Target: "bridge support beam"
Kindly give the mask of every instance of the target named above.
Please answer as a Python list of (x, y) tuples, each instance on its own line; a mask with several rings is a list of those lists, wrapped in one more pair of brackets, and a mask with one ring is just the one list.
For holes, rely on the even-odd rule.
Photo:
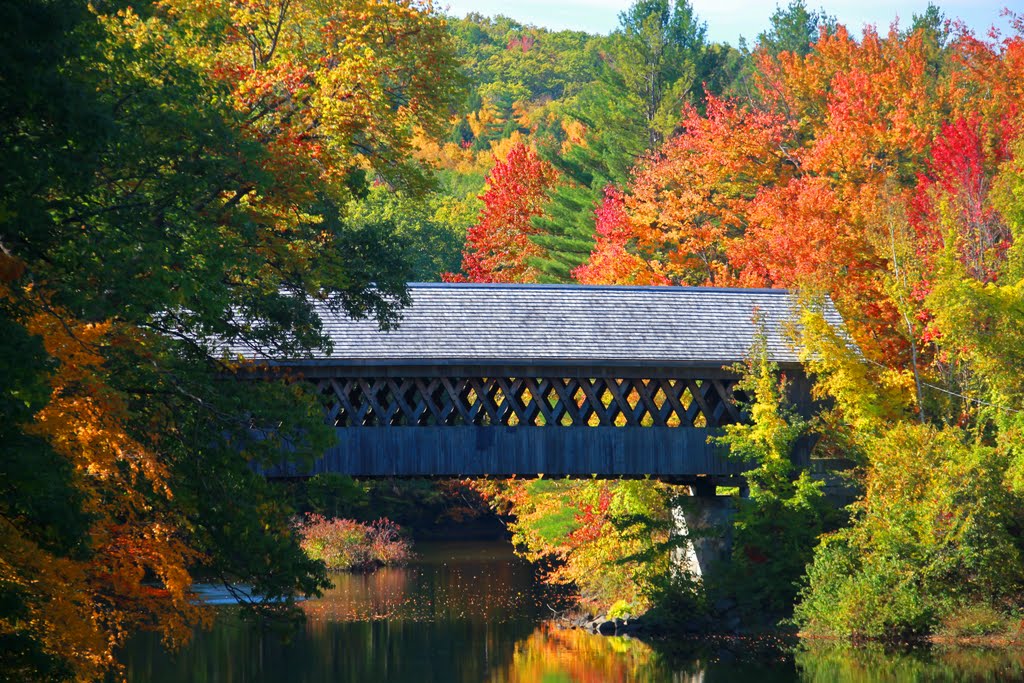
[(683, 542), (672, 551), (673, 571), (688, 573), (690, 577), (699, 581), (717, 565), (728, 561), (732, 550), (732, 522), (736, 509), (736, 498), (732, 496), (716, 496), (714, 484), (700, 484), (690, 487), (690, 495), (681, 497), (673, 504), (674, 534)]

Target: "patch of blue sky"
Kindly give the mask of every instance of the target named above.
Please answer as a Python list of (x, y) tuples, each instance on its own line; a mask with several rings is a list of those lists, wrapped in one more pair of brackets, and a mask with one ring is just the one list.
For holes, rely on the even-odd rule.
[[(503, 14), (523, 23), (557, 29), (572, 29), (595, 33), (608, 33), (617, 26), (619, 13), (630, 5), (629, 0), (518, 0), (513, 3), (501, 0), (437, 0), (437, 5), (452, 15), (461, 16), (473, 12), (491, 16)], [(694, 10), (707, 25), (709, 40), (736, 45), (742, 35), (750, 45), (769, 25), (769, 19), (778, 5), (786, 5), (789, 1), (758, 0), (690, 0)], [(807, 4), (810, 9), (822, 9), (858, 35), (865, 25), (873, 25), (883, 32), (896, 20), (902, 28), (909, 25), (914, 15), (923, 13), (928, 5), (927, 0), (808, 0)], [(961, 20), (979, 36), (985, 35), (993, 25), (1005, 35), (1011, 32), (1009, 20), (1000, 14), (1007, 5), (1005, 0), (946, 0), (935, 3), (947, 18)]]

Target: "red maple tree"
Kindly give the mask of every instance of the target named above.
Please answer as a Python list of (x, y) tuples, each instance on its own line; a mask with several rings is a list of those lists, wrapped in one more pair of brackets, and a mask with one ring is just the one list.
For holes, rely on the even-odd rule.
[(538, 230), (532, 224), (533, 217), (543, 215), (543, 207), (557, 178), (556, 170), (527, 145), (517, 144), (511, 148), (506, 158), (495, 165), (487, 179), (487, 190), (479, 197), (484, 203), (476, 224), (468, 230), (462, 265), (464, 275), (446, 273), (444, 281), (464, 281), (489, 283), (535, 282), (539, 272), (529, 262), (541, 254), (541, 249), (528, 238)]

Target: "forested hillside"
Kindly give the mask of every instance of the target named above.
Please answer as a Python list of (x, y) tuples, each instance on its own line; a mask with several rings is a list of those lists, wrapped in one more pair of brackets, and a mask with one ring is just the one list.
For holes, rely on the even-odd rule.
[[(635, 167), (681, 130), (683, 112), (688, 105), (703, 113), (709, 96), (751, 98), (756, 54), (808, 53), (821, 28), (835, 27), (836, 20), (796, 2), (770, 16), (770, 29), (756, 38), (752, 46), (711, 43), (706, 37), (706, 26), (687, 3), (638, 2), (621, 14), (619, 27), (607, 36), (524, 25), (506, 17), (449, 17), (448, 24), (458, 53), (464, 94), (455, 111), (450, 136), (440, 141), (421, 139), (416, 156), (434, 170), (436, 183), (431, 219), (458, 237), (475, 224), (488, 174), (518, 144), (526, 145), (555, 170), (557, 179), (544, 195), (544, 211), (528, 224), (536, 250), (513, 257), (531, 261), (531, 278), (543, 282), (573, 282), (572, 269), (587, 261), (595, 244), (595, 213), (606, 193), (624, 190)], [(940, 17), (933, 11), (915, 19), (915, 25), (939, 25)], [(510, 279), (497, 264), (491, 277), (498, 282)], [(437, 260), (451, 265), (459, 258), (450, 250)], [(428, 269), (418, 273), (425, 279), (436, 279), (440, 272)], [(371, 194), (368, 201), (372, 206), (384, 200)]]
[[(570, 281), (570, 270), (585, 261), (594, 243), (594, 212), (607, 187), (626, 184), (632, 167), (676, 131), (684, 104), (702, 107), (707, 93), (722, 94), (741, 86), (750, 52), (707, 42), (704, 26), (686, 4), (639, 3), (622, 15), (621, 28), (607, 37), (525, 26), (505, 17), (470, 16), (448, 19), (460, 61), (466, 97), (459, 103), (448, 140), (422, 141), (416, 156), (436, 170), (438, 204), (448, 207), (443, 218), (452, 234), (461, 235), (475, 223), (488, 174), (518, 145), (528, 146), (552, 169), (557, 179), (544, 194), (545, 210), (525, 228), (535, 234), (536, 248), (528, 249), (532, 271), (540, 281)], [(448, 253), (449, 271), (458, 271), (457, 255)], [(423, 271), (424, 278), (435, 279), (440, 273)], [(509, 275), (496, 274), (494, 280), (509, 281)], [(779, 26), (792, 17), (779, 15)]]

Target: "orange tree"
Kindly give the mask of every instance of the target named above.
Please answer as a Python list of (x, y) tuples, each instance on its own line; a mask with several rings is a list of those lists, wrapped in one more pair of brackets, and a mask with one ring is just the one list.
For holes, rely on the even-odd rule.
[(195, 571), (224, 582), (244, 581), (288, 611), (296, 594), (317, 591), (325, 582), (323, 567), (306, 559), (293, 536), (289, 509), (250, 465), (277, 459), (285, 443), (300, 458), (314, 454), (328, 442), (316, 402), (298, 381), (243, 381), (245, 367), (217, 351), (225, 341), (269, 353), (300, 354), (326, 344), (312, 299), (387, 322), (404, 296), (405, 269), (372, 221), (350, 226), (341, 207), (369, 181), (416, 187), (421, 174), (402, 160), (414, 125), (429, 129), (445, 117), (454, 67), (442, 23), (428, 5), (412, 2), (142, 3), (132, 10), (118, 3), (31, 2), (4, 3), (1, 79), (4, 165), (0, 173), (0, 343), (3, 462), (0, 478), (0, 665), (6, 678), (99, 678), (114, 665), (113, 652), (137, 628), (156, 628), (170, 644), (181, 643), (204, 617), (186, 593)]
[[(915, 235), (914, 217), (928, 216), (924, 194), (946, 192), (973, 167), (975, 182), (992, 176), (1015, 132), (1022, 69), (1019, 36), (990, 44), (958, 32), (947, 37), (925, 27), (911, 33), (866, 31), (858, 40), (842, 27), (823, 32), (807, 54), (758, 52), (753, 95), (746, 101), (709, 100), (706, 115), (684, 109), (678, 135), (637, 168), (624, 200), (630, 220), (628, 233), (618, 235), (626, 260), (641, 259), (675, 283), (794, 287), (805, 286), (832, 294), (861, 344), (875, 359), (909, 363), (924, 330), (904, 313), (918, 277), (928, 235)], [(994, 224), (974, 227), (987, 259), (997, 257), (1005, 230)], [(942, 152), (973, 144), (976, 164), (956, 170)], [(969, 142), (960, 121), (967, 122), (978, 139)], [(607, 255), (598, 247), (591, 261), (607, 263)], [(615, 269), (605, 266), (606, 281), (619, 281)], [(955, 201), (967, 212), (966, 188)]]
[(519, 142), (510, 149), (506, 158), (497, 162), (487, 178), (487, 188), (480, 198), (484, 205), (480, 212), (477, 223), (468, 229), (462, 265), (465, 276), (451, 275), (445, 276), (450, 280), (464, 279), (473, 282), (535, 282), (539, 271), (530, 264), (530, 259), (540, 254), (542, 250), (530, 241), (530, 236), (538, 231), (532, 224), (532, 219), (543, 214), (543, 206), (555, 181), (556, 173), (553, 167), (528, 146)]

